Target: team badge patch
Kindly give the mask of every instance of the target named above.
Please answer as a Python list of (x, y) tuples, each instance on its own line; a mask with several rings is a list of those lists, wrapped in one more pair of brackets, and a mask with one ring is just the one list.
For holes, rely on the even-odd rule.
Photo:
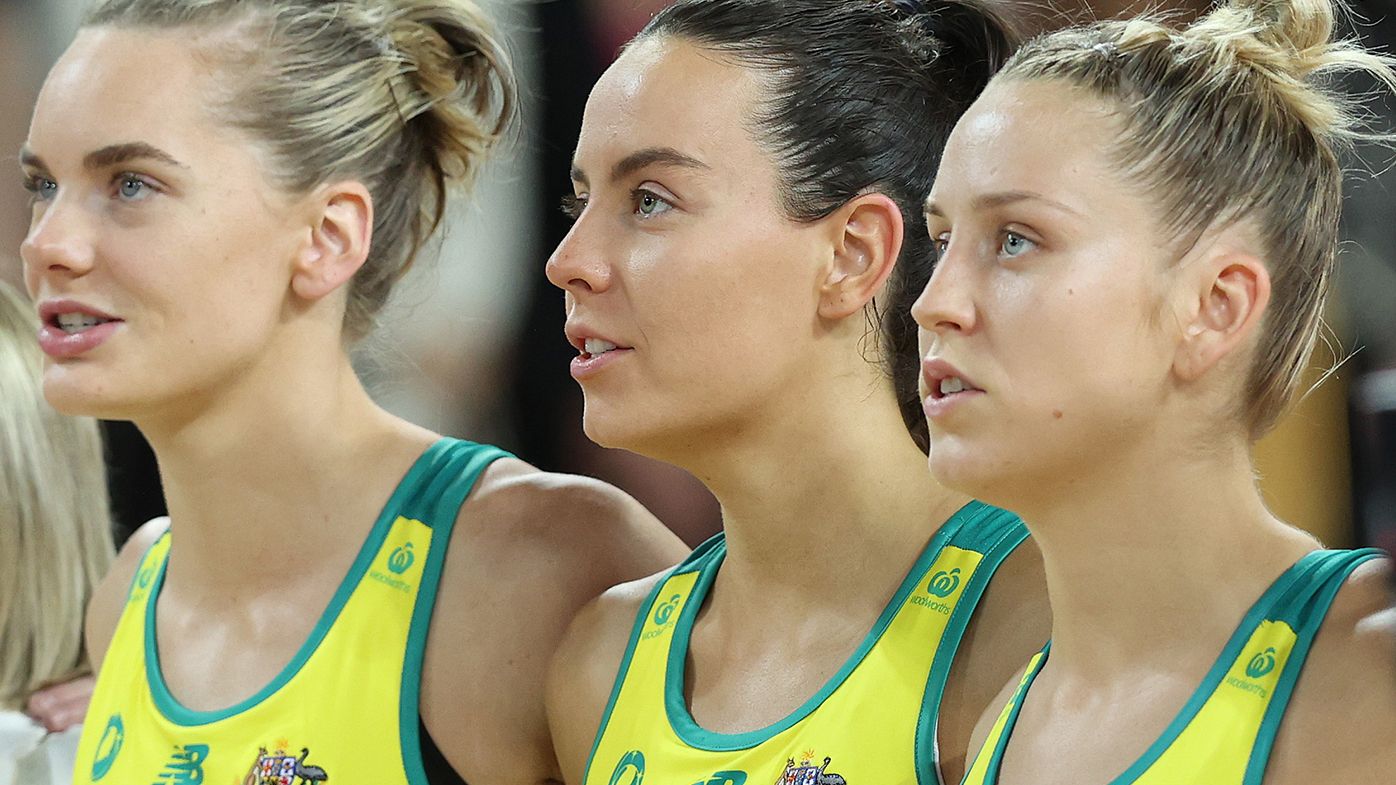
[(845, 778), (839, 774), (826, 771), (832, 760), (829, 756), (824, 757), (822, 764), (817, 766), (812, 763), (816, 754), (811, 750), (804, 753), (801, 757), (801, 762), (797, 766), (794, 758), (788, 758), (786, 766), (774, 785), (847, 785)]
[(308, 785), (312, 783), (329, 782), (329, 776), (324, 768), (308, 763), (309, 752), (308, 748), (302, 748), (299, 756), (291, 755), (279, 747), (274, 751), (269, 753), (265, 747), (261, 747), (250, 772), (243, 781), (243, 785)]

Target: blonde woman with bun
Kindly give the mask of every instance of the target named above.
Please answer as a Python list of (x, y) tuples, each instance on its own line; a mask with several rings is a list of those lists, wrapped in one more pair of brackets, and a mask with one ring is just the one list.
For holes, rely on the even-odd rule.
[(543, 473), (493, 447), (444, 438), (389, 415), (369, 398), (351, 366), (347, 347), (371, 330), (376, 313), (440, 220), (449, 188), (469, 180), (511, 119), (514, 85), (504, 53), (475, 5), (444, 0), (108, 0), (97, 5), (41, 90), (21, 160), (34, 211), (22, 252), (27, 285), (38, 309), (46, 398), (61, 411), (135, 421), (155, 449), (171, 516), (141, 528), (97, 590), (86, 622), (89, 650), (100, 671), (77, 762), (74, 783), (373, 783), (377, 785), (532, 783), (558, 777), (541, 700), (544, 668), (575, 608), (609, 585), (652, 572), (682, 556), (680, 543), (629, 498), (597, 482)]
[[(111, 565), (113, 546), (100, 436), (94, 420), (61, 416), (44, 401), (40, 384), (42, 357), (32, 338), (37, 326), (28, 304), (9, 286), (0, 281), (0, 785), (69, 782), (77, 729), (46, 736), (46, 728), (23, 711), (46, 686), (87, 681), (88, 666), (82, 638), (83, 612), (94, 586)], [(80, 685), (68, 690), (59, 686), (48, 692), (85, 692)], [(73, 724), (73, 716), (55, 716), (65, 727)]]
[(940, 262), (913, 312), (921, 328), (923, 402), (930, 426), (930, 466), (941, 483), (1021, 514), (1042, 551), (1053, 617), (1051, 642), (1004, 692), (975, 735), (966, 785), (1296, 785), (1389, 782), (1396, 765), (1396, 620), (1388, 590), (1391, 562), (1376, 550), (1333, 551), (1268, 511), (1257, 488), (1251, 448), (1293, 399), (1316, 338), (1336, 252), (1344, 148), (1351, 139), (1384, 137), (1364, 125), (1361, 101), (1334, 91), (1333, 74), (1363, 70), (1394, 88), (1391, 60), (1332, 37), (1336, 7), (1327, 0), (1236, 0), (1182, 30), (1150, 18), (1070, 29), (1033, 40), (1015, 55), (956, 126), (926, 206)]

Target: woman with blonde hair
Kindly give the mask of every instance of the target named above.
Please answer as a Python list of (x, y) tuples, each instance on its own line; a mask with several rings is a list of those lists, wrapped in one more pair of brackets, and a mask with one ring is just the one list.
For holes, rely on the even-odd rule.
[(531, 783), (558, 778), (544, 713), (541, 684), (549, 656), (577, 607), (608, 586), (676, 561), (684, 551), (677, 540), (625, 495), (594, 481), (543, 473), (495, 448), (440, 436), (388, 414), (367, 395), (348, 356), (441, 218), (450, 187), (469, 181), (512, 117), (513, 81), (506, 57), (483, 14), (468, 0), (107, 0), (97, 5), (44, 84), (21, 159), (35, 205), (21, 257), (41, 321), (45, 396), (60, 410), (135, 421), (156, 452), (170, 516), (141, 528), (97, 591), (87, 620), (89, 648), (100, 669), (74, 782), (370, 782), (380, 785)]
[(924, 407), (930, 423), (932, 473), (945, 484), (1021, 513), (1042, 551), (1053, 616), (1052, 638), (981, 723), (966, 783), (1284, 785), (1389, 781), (1396, 764), (1396, 655), (1387, 560), (1376, 550), (1334, 551), (1269, 512), (1257, 488), (1251, 448), (1294, 396), (1316, 340), (1336, 254), (1344, 147), (1352, 138), (1384, 138), (1364, 125), (1362, 101), (1338, 93), (1329, 79), (1344, 71), (1363, 71), (1396, 88), (1391, 60), (1332, 37), (1336, 5), (1328, 0), (1233, 0), (1183, 30), (1149, 18), (1065, 30), (1031, 41), (1011, 59), (953, 131), (926, 207), (939, 265), (913, 311), (922, 330)]
[(113, 549), (100, 436), (94, 420), (60, 415), (44, 401), (41, 386), (42, 356), (32, 338), (37, 325), (26, 302), (9, 286), (0, 281), (0, 785), (68, 781), (76, 737), (71, 734), (42, 743), (46, 729), (20, 711), (35, 693), (47, 686), (84, 676), (89, 671), (82, 638), (84, 608), (95, 585), (111, 564)]

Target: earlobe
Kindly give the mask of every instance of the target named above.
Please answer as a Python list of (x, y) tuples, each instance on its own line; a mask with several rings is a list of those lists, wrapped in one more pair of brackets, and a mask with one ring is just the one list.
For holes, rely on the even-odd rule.
[(819, 313), (822, 318), (837, 320), (858, 313), (879, 291), (894, 268), (902, 246), (904, 223), (900, 209), (892, 199), (879, 192), (856, 197), (830, 216), (832, 229), (835, 233), (832, 258), (820, 287)]
[(1196, 380), (1245, 343), (1260, 325), (1269, 300), (1270, 280), (1268, 269), (1259, 258), (1249, 253), (1229, 252), (1215, 258), (1208, 267), (1209, 271), (1197, 293), (1190, 320), (1186, 324), (1174, 365), (1175, 373), (1184, 380)]
[(307, 300), (318, 300), (335, 291), (350, 280), (367, 259), (372, 235), (373, 211), (371, 198), (366, 188), (356, 180), (321, 187), (310, 198), (310, 217), (307, 240), (297, 255), (292, 281), (292, 288), (296, 295)]

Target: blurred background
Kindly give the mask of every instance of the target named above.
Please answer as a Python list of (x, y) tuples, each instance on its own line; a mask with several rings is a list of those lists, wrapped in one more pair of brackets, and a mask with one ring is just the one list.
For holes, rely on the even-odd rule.
[[(383, 317), (383, 326), (358, 352), (357, 363), (373, 394), (391, 410), (441, 433), (499, 444), (544, 469), (595, 475), (627, 490), (693, 545), (719, 527), (718, 505), (697, 482), (682, 472), (631, 454), (593, 446), (581, 432), (582, 398), (567, 369), (574, 352), (563, 338), (562, 296), (543, 278), (543, 264), (568, 227), (556, 204), (571, 191), (568, 170), (587, 91), (621, 46), (665, 1), (657, 0), (484, 0), (508, 35), (524, 88), (522, 130), (498, 156), (469, 198), (457, 200), (435, 258), (424, 256)], [(1276, 514), (1317, 534), (1333, 548), (1372, 543), (1396, 551), (1396, 176), (1389, 151), (1361, 148), (1353, 160), (1345, 216), (1345, 244), (1328, 319), (1336, 334), (1334, 350), (1315, 357), (1314, 380), (1338, 359), (1349, 359), (1305, 400), (1258, 447), (1260, 483)], [(30, 109), (47, 69), (70, 39), (88, 0), (0, 0), (0, 151), (13, 160), (25, 138)], [(154, 459), (137, 431), (126, 423), (104, 423), (118, 538), (164, 509)], [(1007, 15), (1028, 30), (1041, 30), (1073, 21), (1132, 13), (1146, 4), (1057, 0), (1054, 7), (1024, 0), (996, 0)], [(28, 225), (28, 206), (15, 165), (10, 187), (0, 187), (0, 279), (20, 283), (18, 248)], [(1396, 0), (1359, 0), (1348, 32), (1390, 52), (1396, 42)], [(1188, 17), (1206, 9), (1207, 2), (1152, 2)], [(1396, 123), (1396, 107), (1387, 104), (1382, 127)]]

